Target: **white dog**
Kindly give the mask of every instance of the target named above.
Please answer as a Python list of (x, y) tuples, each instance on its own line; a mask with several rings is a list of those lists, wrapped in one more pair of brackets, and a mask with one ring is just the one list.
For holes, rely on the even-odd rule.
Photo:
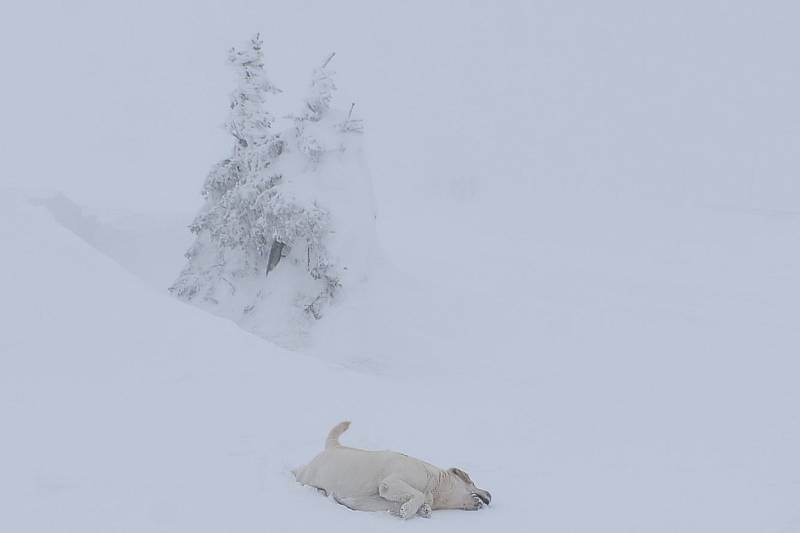
[(491, 493), (476, 487), (468, 475), (460, 469), (454, 468), (443, 470), (425, 462), (400, 453), (388, 451), (370, 451), (342, 446), (339, 442), (339, 436), (350, 427), (350, 421), (340, 423), (330, 431), (325, 444), (325, 449), (308, 464), (293, 471), (298, 482), (315, 487), (326, 495), (332, 495), (337, 502), (353, 510), (370, 511), (389, 511), (405, 519), (415, 516), (430, 517), (431, 510), (446, 509), (476, 510), (491, 502)]

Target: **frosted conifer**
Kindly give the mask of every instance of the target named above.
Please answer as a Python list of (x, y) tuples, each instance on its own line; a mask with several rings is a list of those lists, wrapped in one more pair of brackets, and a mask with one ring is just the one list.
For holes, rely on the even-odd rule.
[[(328, 67), (334, 53), (313, 70), (309, 93), (304, 100), (301, 114), (281, 120), (269, 109), (278, 91), (265, 72), (261, 39), (257, 35), (243, 49), (231, 49), (227, 61), (233, 67), (238, 84), (231, 96), (230, 113), (224, 125), (234, 140), (230, 156), (212, 167), (201, 190), (205, 203), (190, 226), (197, 239), (187, 253), (188, 264), (170, 289), (173, 294), (220, 314), (266, 336), (285, 335), (285, 330), (305, 317), (322, 318), (324, 307), (336, 297), (345, 276), (363, 276), (371, 240), (372, 208), (369, 181), (358, 161), (360, 150), (343, 158), (349, 134), (361, 128), (342, 128), (344, 114), (332, 108), (336, 87)], [(364, 220), (352, 215), (336, 218), (336, 232), (330, 210), (352, 210), (348, 203), (355, 199), (361, 203), (357, 213), (365, 213)], [(353, 241), (353, 231), (366, 232), (367, 239)], [(358, 249), (353, 262), (346, 258)], [(328, 162), (328, 154), (341, 154)], [(363, 243), (353, 249), (353, 242)]]

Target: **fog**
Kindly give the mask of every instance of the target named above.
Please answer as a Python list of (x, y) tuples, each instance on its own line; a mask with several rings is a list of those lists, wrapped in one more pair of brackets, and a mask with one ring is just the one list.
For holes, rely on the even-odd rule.
[[(388, 221), (406, 215), (409, 203), (472, 202), (490, 198), (502, 205), (506, 195), (547, 201), (579, 196), (685, 205), (781, 210), (800, 210), (797, 170), (800, 162), (800, 82), (795, 25), (800, 9), (792, 2), (673, 2), (657, 5), (634, 2), (129, 2), (35, 2), (4, 7), (2, 39), (3, 184), (27, 190), (61, 190), (81, 204), (191, 211), (199, 205), (198, 190), (211, 164), (228, 153), (229, 142), (222, 128), (233, 79), (224, 62), (226, 50), (255, 32), (262, 32), (272, 80), (288, 94), (304, 89), (312, 67), (334, 50), (338, 87), (365, 121), (368, 156), (382, 216)], [(514, 194), (497, 183), (513, 185)]]

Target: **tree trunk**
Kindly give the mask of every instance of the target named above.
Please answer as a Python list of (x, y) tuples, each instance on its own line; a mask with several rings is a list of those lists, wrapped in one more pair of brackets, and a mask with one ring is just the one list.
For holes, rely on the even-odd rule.
[(268, 259), (268, 263), (265, 275), (266, 276), (275, 268), (280, 261), (285, 244), (275, 239), (272, 243)]

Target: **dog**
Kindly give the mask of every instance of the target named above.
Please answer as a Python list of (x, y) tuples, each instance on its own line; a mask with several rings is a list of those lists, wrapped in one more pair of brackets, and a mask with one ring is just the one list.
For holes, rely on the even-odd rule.
[(429, 518), (433, 510), (444, 509), (477, 510), (491, 502), (491, 493), (477, 487), (466, 472), (457, 468), (443, 469), (404, 454), (390, 451), (373, 451), (347, 447), (340, 444), (339, 438), (350, 426), (350, 421), (344, 421), (332, 428), (325, 442), (325, 449), (308, 464), (293, 471), (296, 479), (301, 484), (314, 487), (326, 496), (331, 495), (336, 502), (353, 510), (366, 511), (387, 511), (404, 519), (418, 516)]

